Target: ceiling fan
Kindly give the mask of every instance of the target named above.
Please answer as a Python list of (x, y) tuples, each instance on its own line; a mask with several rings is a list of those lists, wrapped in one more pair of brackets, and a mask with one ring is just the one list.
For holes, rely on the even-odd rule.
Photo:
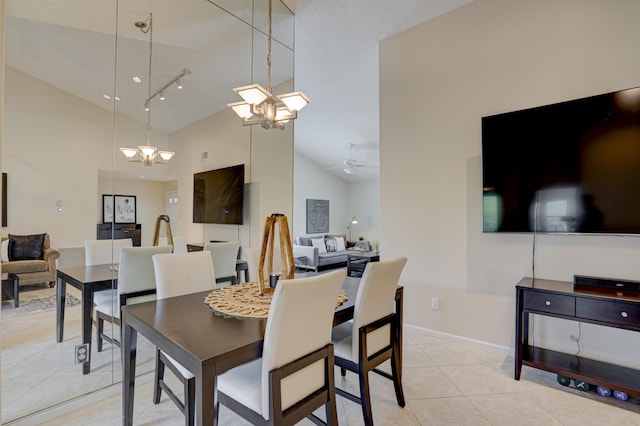
[(329, 170), (342, 169), (347, 174), (352, 174), (356, 173), (358, 169), (363, 168), (378, 168), (378, 165), (370, 162), (364, 161), (356, 160), (352, 158), (352, 149), (355, 144), (349, 144), (349, 158), (343, 161), (342, 165), (333, 166), (323, 170)]

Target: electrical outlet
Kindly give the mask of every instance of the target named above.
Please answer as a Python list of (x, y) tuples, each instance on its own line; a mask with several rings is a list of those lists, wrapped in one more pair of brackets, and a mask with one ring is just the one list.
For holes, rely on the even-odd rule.
[(439, 310), (439, 302), (440, 304), (439, 298), (432, 298), (432, 310)]
[(84, 363), (89, 362), (90, 351), (89, 350), (89, 344), (87, 343), (88, 344), (76, 345), (75, 348), (75, 364), (80, 364)]

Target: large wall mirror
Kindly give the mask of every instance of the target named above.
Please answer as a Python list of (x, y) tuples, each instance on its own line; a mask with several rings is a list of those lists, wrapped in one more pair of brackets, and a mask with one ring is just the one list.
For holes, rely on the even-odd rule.
[[(264, 218), (275, 211), (292, 215), (293, 143), (292, 125), (284, 131), (245, 127), (225, 104), (239, 100), (231, 88), (256, 82), (266, 86), (267, 24), (267, 0), (203, 0), (126, 2), (115, 0), (82, 1), (78, 0), (5, 0), (4, 124), (2, 138), (2, 172), (7, 174), (7, 227), (2, 228), (2, 236), (48, 233), (51, 245), (60, 251), (59, 268), (84, 265), (84, 241), (98, 238), (98, 226), (104, 223), (103, 196), (113, 194), (135, 196), (135, 224), (140, 225), (140, 245), (152, 245), (157, 215), (170, 213), (173, 234), (183, 236), (187, 242), (200, 243), (211, 240), (240, 240), (243, 248), (259, 245)], [(20, 308), (14, 308), (12, 300), (3, 301), (1, 321), (2, 357), (2, 423), (6, 423), (121, 381), (119, 348), (108, 344), (98, 353), (93, 326), (89, 373), (83, 374), (83, 364), (75, 364), (76, 346), (82, 343), (80, 292), (68, 285), (63, 340), (56, 343), (55, 287), (37, 284), (20, 290)], [(193, 224), (192, 219), (193, 173), (245, 163), (245, 204), (243, 225)], [(273, 1), (272, 86), (281, 94), (293, 88), (293, 15), (281, 2)], [(157, 96), (150, 100), (150, 143), (159, 149), (176, 152), (168, 164), (145, 165), (127, 161), (119, 147), (137, 147), (147, 142), (148, 65), (152, 65), (151, 94), (165, 86), (163, 101)], [(154, 348), (140, 344), (137, 372), (147, 374), (154, 368)], [(149, 21), (150, 12), (153, 16), (152, 59), (149, 63), (150, 36), (134, 24)], [(179, 90), (175, 78), (187, 70)], [(118, 336), (119, 327), (110, 325), (110, 335)]]

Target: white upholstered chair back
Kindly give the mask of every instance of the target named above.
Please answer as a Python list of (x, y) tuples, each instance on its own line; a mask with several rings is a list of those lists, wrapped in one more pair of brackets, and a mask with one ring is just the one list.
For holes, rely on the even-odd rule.
[[(262, 416), (269, 420), (269, 372), (315, 350), (319, 349), (331, 342), (331, 333), (337, 298), (346, 274), (345, 270), (337, 270), (332, 272), (311, 277), (279, 281), (274, 293), (265, 330), (261, 372), (262, 390)], [(321, 360), (285, 379), (282, 384), (282, 411), (321, 387), (325, 382), (324, 362)]]
[[(173, 253), (184, 253), (188, 252), (186, 241), (185, 237), (181, 236), (174, 236), (173, 239), (174, 246), (173, 247)], [(168, 237), (159, 237), (158, 241), (158, 245), (168, 245)]]
[(163, 254), (158, 254), (153, 256), (153, 264), (156, 282), (157, 299), (172, 297), (186, 294), (215, 289), (215, 274), (214, 269), (209, 252), (203, 251), (198, 252)]
[[(352, 335), (352, 361), (358, 362), (358, 331), (361, 327), (390, 314), (394, 312), (395, 295), (401, 273), (407, 261), (406, 256), (387, 261), (368, 262), (360, 282), (355, 302)], [(389, 343), (389, 325), (373, 332), (368, 336), (367, 345), (368, 355), (373, 354)]]
[(133, 242), (131, 238), (126, 239), (104, 240), (84, 240), (85, 258), (85, 265), (90, 266), (104, 264), (116, 264), (120, 263), (120, 254), (123, 247), (133, 247)]
[(228, 242), (209, 242), (204, 245), (204, 251), (210, 253), (216, 273), (216, 277), (219, 279), (225, 277), (236, 277), (236, 260), (237, 260), (240, 247), (240, 241), (230, 241)]
[[(122, 294), (133, 293), (146, 290), (152, 290), (156, 288), (156, 284), (152, 256), (156, 254), (171, 253), (171, 246), (166, 245), (162, 246), (140, 247), (126, 247), (122, 248), (118, 273), (118, 282), (117, 291), (118, 297)], [(137, 303), (155, 299), (156, 295), (148, 295), (134, 298), (133, 300), (128, 300), (127, 304)]]
[[(259, 264), (261, 252), (261, 247), (251, 247), (247, 249), (247, 264), (250, 276), (254, 282), (259, 282)], [(274, 246), (273, 273), (282, 273), (282, 262), (279, 249)], [(266, 282), (269, 282), (267, 259), (265, 259), (265, 267), (263, 273)]]

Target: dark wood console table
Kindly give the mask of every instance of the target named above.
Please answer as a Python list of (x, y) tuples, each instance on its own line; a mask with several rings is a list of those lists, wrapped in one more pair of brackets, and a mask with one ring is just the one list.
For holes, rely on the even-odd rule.
[(516, 286), (516, 333), (514, 378), (519, 381), (523, 365), (547, 371), (571, 378), (640, 396), (640, 374), (639, 370), (529, 345), (529, 318), (531, 314), (536, 314), (634, 331), (640, 331), (640, 293), (626, 292), (604, 289), (574, 289), (573, 283), (569, 282), (527, 278), (523, 278)]

